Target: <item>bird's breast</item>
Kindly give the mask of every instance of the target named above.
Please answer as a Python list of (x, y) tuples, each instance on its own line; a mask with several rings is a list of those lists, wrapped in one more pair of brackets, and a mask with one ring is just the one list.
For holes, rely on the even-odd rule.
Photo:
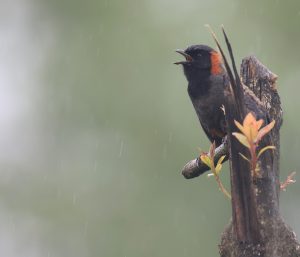
[(201, 81), (202, 85), (197, 85), (205, 89), (205, 94), (191, 94), (189, 89), (189, 94), (194, 107), (199, 119), (201, 123), (206, 123), (209, 127), (211, 123), (213, 124), (220, 121), (220, 119), (223, 119), (224, 114), (221, 108), (224, 103), (224, 95), (223, 76), (214, 76), (206, 81)]

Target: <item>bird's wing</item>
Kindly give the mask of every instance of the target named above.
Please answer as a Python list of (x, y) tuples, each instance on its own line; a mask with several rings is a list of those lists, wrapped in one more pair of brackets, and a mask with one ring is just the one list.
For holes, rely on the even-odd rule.
[[(222, 144), (222, 141), (225, 135), (224, 131), (223, 133), (220, 127), (220, 129), (214, 129), (210, 130), (205, 127), (202, 123), (200, 120), (200, 122), (201, 126), (207, 137), (208, 137), (211, 142), (211, 143), (215, 142), (217, 147)], [(227, 130), (222, 130), (225, 131)]]

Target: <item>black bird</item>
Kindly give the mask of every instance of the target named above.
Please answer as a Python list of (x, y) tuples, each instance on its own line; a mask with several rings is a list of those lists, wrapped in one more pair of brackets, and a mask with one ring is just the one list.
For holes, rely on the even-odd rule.
[(174, 64), (181, 64), (188, 82), (188, 93), (192, 102), (202, 127), (207, 136), (211, 142), (215, 142), (217, 147), (221, 144), (227, 132), (226, 125), (224, 105), (226, 96), (225, 91), (225, 85), (236, 83), (241, 83), (241, 87), (243, 91), (243, 102), (247, 112), (252, 112), (257, 119), (262, 119), (268, 123), (270, 122), (266, 114), (265, 107), (261, 104), (259, 100), (249, 88), (242, 84), (236, 70), (235, 65), (234, 68), (235, 79), (228, 65), (227, 61), (224, 63), (222, 55), (211, 47), (204, 45), (193, 45), (184, 50), (176, 50), (176, 52), (184, 56), (186, 60), (177, 62)]
[(192, 102), (202, 127), (207, 136), (211, 142), (215, 141), (217, 146), (221, 145), (223, 137), (226, 135), (226, 125), (224, 111), (223, 107), (225, 99), (224, 90), (225, 80), (227, 77), (226, 71), (220, 54), (209, 46), (203, 45), (193, 45), (184, 50), (176, 50), (176, 52), (184, 56), (186, 60), (174, 63), (183, 65), (183, 70), (188, 83), (188, 93)]

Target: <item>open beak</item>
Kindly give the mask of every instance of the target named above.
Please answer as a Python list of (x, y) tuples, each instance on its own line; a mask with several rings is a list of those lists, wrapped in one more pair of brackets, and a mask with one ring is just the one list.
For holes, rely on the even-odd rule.
[(185, 50), (178, 49), (174, 52), (176, 52), (182, 55), (186, 58), (186, 61), (181, 61), (173, 63), (177, 65), (179, 64), (183, 64), (188, 63), (193, 61), (193, 58), (188, 54), (183, 51)]

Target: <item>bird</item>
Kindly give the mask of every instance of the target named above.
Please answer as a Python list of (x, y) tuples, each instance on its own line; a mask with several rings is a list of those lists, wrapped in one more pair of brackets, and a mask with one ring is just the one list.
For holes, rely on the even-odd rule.
[(211, 143), (215, 143), (217, 147), (222, 144), (227, 133), (227, 128), (224, 105), (226, 106), (225, 102), (228, 101), (228, 93), (225, 88), (230, 84), (237, 83), (235, 82), (241, 83), (241, 87), (244, 95), (243, 103), (247, 112), (251, 112), (256, 118), (269, 122), (269, 120), (266, 116), (266, 110), (252, 90), (251, 90), (241, 82), (234, 65), (235, 80), (232, 77), (232, 72), (228, 66), (227, 59), (224, 63), (225, 57), (221, 51), (221, 53), (206, 45), (191, 45), (184, 50), (178, 49), (175, 51), (185, 57), (184, 61), (175, 62), (175, 64), (184, 66), (183, 67), (184, 74), (188, 82), (187, 90), (201, 125), (204, 131)]
[(191, 45), (184, 50), (178, 49), (175, 51), (185, 57), (184, 61), (176, 62), (173, 64), (182, 65), (185, 76), (188, 82), (187, 90), (201, 125), (204, 131), (211, 143), (215, 142), (216, 147), (222, 144), (223, 139), (226, 134), (226, 123), (224, 110), (225, 96), (224, 92), (225, 80), (227, 79), (227, 75), (222, 58), (221, 54), (212, 48), (206, 45)]

